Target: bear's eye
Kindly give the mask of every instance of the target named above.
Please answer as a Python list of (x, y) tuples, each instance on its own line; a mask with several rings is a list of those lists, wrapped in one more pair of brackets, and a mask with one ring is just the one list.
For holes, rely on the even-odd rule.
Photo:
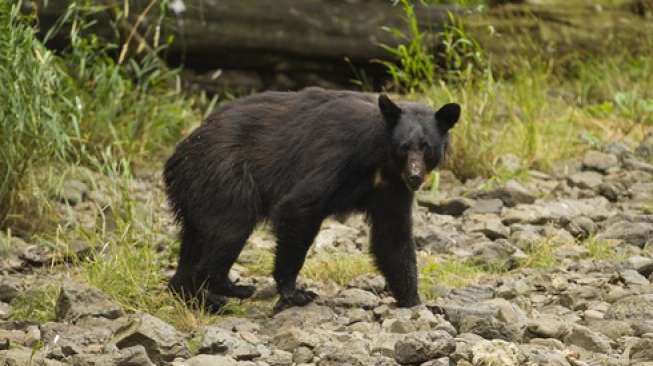
[(430, 144), (429, 144), (426, 142), (421, 142), (419, 146), (420, 149), (424, 151), (430, 150), (431, 148)]
[(406, 152), (408, 151), (410, 147), (409, 144), (405, 143), (401, 143), (403, 144), (400, 144), (399, 149), (402, 152)]

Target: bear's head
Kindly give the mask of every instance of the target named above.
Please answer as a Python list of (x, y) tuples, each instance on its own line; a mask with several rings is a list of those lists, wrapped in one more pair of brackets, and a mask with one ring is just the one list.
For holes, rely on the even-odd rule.
[(421, 186), (427, 174), (438, 166), (442, 161), (448, 145), (449, 131), (459, 119), (461, 111), (460, 105), (453, 103), (445, 104), (436, 112), (424, 105), (413, 103), (396, 103), (382, 93), (378, 99), (378, 104), (391, 137), (391, 143), (390, 166), (400, 174), (403, 181), (410, 190), (415, 191)]

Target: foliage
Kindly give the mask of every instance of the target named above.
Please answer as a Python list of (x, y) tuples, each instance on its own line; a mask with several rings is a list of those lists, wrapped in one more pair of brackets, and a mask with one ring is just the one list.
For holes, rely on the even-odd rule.
[(157, 54), (161, 47), (155, 49), (138, 59), (130, 58), (122, 65), (111, 57), (118, 45), (87, 31), (92, 24), (87, 18), (89, 12), (104, 10), (93, 6), (83, 6), (81, 2), (71, 2), (63, 19), (49, 35), (69, 24), (70, 46), (60, 57), (48, 51), (36, 37), (31, 17), (21, 15), (19, 11), (21, 3), (13, 4), (2, 2), (0, 12), (0, 82), (11, 87), (0, 90), (0, 130), (2, 138), (0, 142), (0, 207), (0, 225), (16, 204), (16, 195), (29, 172), (52, 163), (66, 161), (85, 164), (100, 157), (109, 149), (115, 156), (132, 160), (148, 157), (177, 140), (195, 113), (192, 108), (192, 101), (181, 94), (176, 71), (167, 69), (158, 59)]

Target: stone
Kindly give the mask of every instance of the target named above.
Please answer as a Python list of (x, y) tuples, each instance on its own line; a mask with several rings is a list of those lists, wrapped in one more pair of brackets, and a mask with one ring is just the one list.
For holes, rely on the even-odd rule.
[(300, 347), (295, 348), (293, 352), (292, 361), (298, 364), (307, 363), (313, 362), (312, 361), (314, 356), (311, 348), (303, 346), (298, 346)]
[(597, 229), (597, 225), (590, 218), (583, 216), (578, 216), (570, 219), (562, 223), (563, 227), (574, 237), (578, 239), (585, 239), (589, 237), (595, 233)]
[(530, 204), (535, 202), (535, 195), (520, 183), (515, 180), (509, 180), (501, 187), (487, 191), (479, 191), (471, 193), (471, 197), (475, 199), (500, 199), (506, 207), (513, 207), (519, 204)]
[(271, 366), (291, 366), (293, 362), (293, 354), (287, 351), (281, 350), (274, 350), (271, 355), (266, 358), (266, 362)]
[(516, 173), (523, 168), (522, 161), (518, 157), (513, 154), (504, 154), (497, 159), (497, 170), (504, 173), (512, 174)]
[(116, 352), (107, 354), (82, 354), (72, 355), (69, 359), (71, 364), (77, 366), (156, 366), (149, 358), (148, 355), (143, 346), (138, 345), (131, 347), (125, 348)]
[(348, 283), (348, 287), (357, 288), (375, 293), (380, 293), (384, 290), (386, 285), (385, 280), (382, 275), (375, 275), (365, 274), (357, 277)]
[(646, 294), (625, 296), (611, 304), (605, 316), (606, 319), (621, 320), (632, 320), (636, 319), (641, 320), (648, 320), (653, 318), (653, 293)]
[(144, 313), (136, 313), (128, 317), (129, 321), (129, 325), (119, 330), (116, 334), (114, 340), (117, 347), (121, 349), (141, 345), (145, 348), (149, 357), (154, 363), (171, 362), (178, 357), (188, 358), (191, 355), (184, 340), (184, 336), (169, 324), (151, 315)]
[(466, 214), (500, 214), (503, 209), (503, 202), (499, 199), (478, 199), (471, 208), (465, 211)]
[(653, 339), (649, 338), (643, 338), (635, 341), (630, 347), (630, 362), (649, 362), (653, 361)]
[(620, 240), (628, 244), (634, 245), (641, 248), (650, 243), (653, 243), (653, 223), (639, 222), (619, 221), (610, 225), (603, 231), (598, 234), (597, 239), (609, 239)]
[(570, 334), (565, 337), (564, 343), (574, 345), (583, 348), (589, 351), (606, 354), (611, 352), (610, 340), (607, 337), (584, 326), (574, 325), (571, 330)]
[(55, 310), (57, 321), (65, 321), (74, 322), (83, 317), (103, 317), (109, 319), (115, 319), (125, 314), (122, 308), (108, 299), (103, 293), (96, 289), (88, 287), (68, 281), (66, 281), (61, 287)]
[(500, 340), (494, 339), (492, 340), (482, 340), (474, 345), (471, 350), (472, 356), (472, 361), (473, 365), (491, 365), (514, 366), (524, 365), (527, 360), (526, 355), (514, 344)]
[(372, 309), (379, 305), (380, 299), (375, 295), (371, 292), (355, 288), (350, 288), (339, 292), (333, 300), (333, 302), (336, 306), (360, 308), (365, 309)]
[(59, 200), (64, 203), (74, 206), (83, 201), (86, 196), (88, 192), (88, 186), (84, 183), (75, 179), (71, 179), (64, 182), (58, 195)]
[(592, 171), (583, 171), (572, 174), (567, 177), (567, 182), (570, 186), (579, 188), (584, 189), (588, 189), (593, 190), (598, 188), (603, 182), (603, 176), (599, 173)]
[(0, 301), (9, 303), (20, 294), (20, 286), (19, 282), (12, 278), (7, 276), (3, 276), (0, 280)]
[(311, 348), (315, 348), (318, 342), (316, 338), (305, 331), (295, 327), (291, 327), (289, 328), (282, 328), (272, 337), (272, 344), (277, 348), (287, 351), (291, 351), (299, 347), (304, 346)]
[(583, 169), (596, 171), (602, 173), (606, 173), (610, 170), (619, 166), (619, 162), (618, 158), (614, 155), (592, 150), (586, 153), (583, 159), (582, 164)]
[(281, 329), (287, 327), (297, 327), (301, 329), (311, 329), (315, 327), (322, 326), (326, 323), (335, 320), (336, 316), (331, 307), (312, 303), (302, 307), (292, 307), (275, 314), (272, 320), (267, 326), (270, 329)]
[(448, 333), (444, 332), (417, 332), (408, 335), (401, 339), (395, 344), (394, 355), (395, 360), (400, 364), (412, 364), (424, 362), (434, 359), (447, 356), (454, 351), (456, 346), (454, 341)]
[(242, 341), (239, 336), (231, 331), (215, 326), (207, 326), (202, 328), (199, 332), (201, 335), (201, 342), (197, 353), (208, 354), (213, 354), (224, 353), (235, 348), (238, 343)]
[(540, 225), (551, 222), (555, 223), (571, 221), (574, 217), (583, 216), (587, 217), (595, 221), (601, 221), (610, 216), (610, 212), (608, 211), (609, 201), (603, 197), (595, 197), (587, 199), (568, 199), (564, 198), (553, 201), (540, 201), (531, 205), (521, 205), (505, 210), (502, 215), (502, 220), (504, 224), (511, 225), (516, 223)]
[(503, 225), (499, 217), (495, 215), (487, 214), (475, 214), (464, 217), (463, 224), (464, 230), (469, 233), (481, 233), (491, 240), (502, 239), (507, 238), (510, 234), (509, 228)]
[(122, 319), (116, 320), (111, 320), (103, 318), (86, 318), (75, 324), (48, 322), (41, 325), (40, 328), (41, 335), (40, 340), (49, 350), (48, 356), (59, 358), (80, 354), (92, 354), (100, 351), (100, 347), (110, 342), (115, 332), (122, 326), (126, 324)]
[(653, 273), (653, 258), (649, 257), (641, 256), (631, 256), (625, 260), (624, 264), (625, 268), (634, 269), (643, 276), (647, 277)]
[(635, 335), (635, 330), (631, 321), (616, 320), (594, 319), (586, 319), (586, 324), (589, 328), (602, 334), (613, 340), (616, 340), (622, 337), (630, 337)]
[(200, 354), (186, 360), (182, 364), (185, 366), (236, 366), (239, 364), (237, 361), (230, 357), (219, 355), (214, 355)]
[(527, 331), (532, 337), (539, 338), (552, 338), (561, 340), (570, 333), (570, 325), (566, 322), (558, 317), (549, 315), (543, 315), (537, 318), (529, 320), (527, 324)]
[(507, 240), (498, 240), (493, 242), (482, 242), (474, 246), (472, 260), (476, 263), (490, 269), (503, 269), (505, 270), (515, 268), (519, 263), (527, 258), (527, 256), (524, 252), (510, 244)]
[(29, 366), (33, 365), (38, 366), (63, 366), (64, 364), (56, 360), (45, 358), (42, 352), (35, 352), (34, 350), (26, 348), (14, 348), (12, 349), (0, 351), (0, 365), (7, 366), (21, 366), (25, 365)]
[(650, 283), (647, 278), (641, 275), (640, 273), (633, 269), (627, 269), (619, 271), (620, 277), (626, 285), (631, 286), (635, 285), (644, 286), (649, 285)]
[(640, 160), (632, 158), (627, 158), (623, 160), (623, 164), (625, 168), (633, 170), (638, 170), (649, 173), (653, 174), (653, 164), (650, 164)]
[(445, 198), (435, 197), (430, 193), (417, 193), (417, 203), (429, 209), (429, 211), (442, 215), (459, 216), (468, 209), (474, 205), (474, 201), (470, 199), (462, 197)]
[(313, 248), (310, 250), (319, 251), (331, 247), (331, 248), (336, 247), (350, 251), (356, 249), (356, 240), (360, 234), (358, 230), (332, 220), (326, 220), (315, 239)]
[(638, 146), (635, 150), (635, 154), (645, 159), (649, 160), (653, 159), (653, 134), (648, 134)]

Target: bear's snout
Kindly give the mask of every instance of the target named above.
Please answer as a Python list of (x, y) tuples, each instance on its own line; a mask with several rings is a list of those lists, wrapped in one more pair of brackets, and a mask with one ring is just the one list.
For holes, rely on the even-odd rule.
[(404, 180), (407, 186), (410, 190), (415, 191), (420, 187), (424, 180), (425, 172), (426, 168), (422, 154), (416, 152), (412, 152), (408, 154), (406, 165), (406, 168), (404, 174)]

